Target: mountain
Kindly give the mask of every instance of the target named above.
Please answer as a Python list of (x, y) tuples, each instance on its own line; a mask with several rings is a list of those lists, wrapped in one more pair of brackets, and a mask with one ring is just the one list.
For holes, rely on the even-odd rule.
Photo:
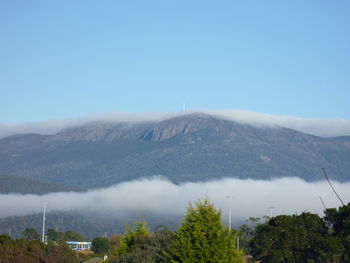
[(160, 121), (136, 122), (95, 122), (64, 130), (54, 135), (27, 134), (10, 136), (0, 140), (0, 173), (65, 185), (72, 187), (95, 188), (149, 176), (162, 175), (177, 183), (188, 181), (204, 181), (227, 177), (262, 179), (269, 179), (275, 177), (298, 176), (308, 181), (323, 180), (321, 167), (326, 169), (333, 180), (350, 181), (350, 136), (326, 138), (309, 135), (285, 127), (254, 126), (217, 118), (203, 114), (190, 114)]
[(0, 175), (0, 194), (36, 194), (41, 195), (54, 192), (82, 191), (84, 189), (75, 188), (67, 186), (51, 183), (46, 182), (42, 182), (37, 180), (15, 176), (4, 175)]

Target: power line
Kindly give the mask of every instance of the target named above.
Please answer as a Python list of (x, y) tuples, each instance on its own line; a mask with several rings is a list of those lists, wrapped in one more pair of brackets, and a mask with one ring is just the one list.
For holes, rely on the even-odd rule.
[(328, 182), (335, 194), (342, 204), (344, 207), (345, 205), (344, 203), (338, 194), (337, 193), (330, 181), (328, 177), (324, 168), (322, 168), (323, 171), (326, 178)]
[(324, 202), (323, 201), (323, 200), (321, 196), (319, 197), (322, 204), (325, 210), (327, 210), (327, 209)]

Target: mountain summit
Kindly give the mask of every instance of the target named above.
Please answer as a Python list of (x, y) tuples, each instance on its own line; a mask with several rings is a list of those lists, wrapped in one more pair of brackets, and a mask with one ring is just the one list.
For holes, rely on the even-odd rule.
[(66, 129), (54, 135), (27, 134), (10, 136), (0, 140), (0, 174), (10, 174), (27, 178), (76, 187), (92, 188), (105, 186), (142, 177), (161, 175), (177, 183), (188, 181), (205, 181), (228, 177), (260, 179), (269, 179), (277, 177), (295, 176), (311, 181), (323, 179), (321, 171), (322, 167), (326, 168), (334, 180), (350, 181), (350, 137), (323, 138), (302, 133), (294, 130), (281, 127), (254, 126), (217, 118), (209, 115), (196, 113), (177, 117), (161, 121), (131, 122), (93, 122), (78, 127)]

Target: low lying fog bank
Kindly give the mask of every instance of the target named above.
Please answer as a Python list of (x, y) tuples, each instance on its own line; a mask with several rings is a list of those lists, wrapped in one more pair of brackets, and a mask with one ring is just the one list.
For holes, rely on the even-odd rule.
[[(275, 207), (272, 214), (289, 214), (306, 211), (322, 214), (323, 207), (319, 197), (322, 197), (327, 207), (338, 207), (340, 203), (326, 182), (309, 183), (297, 178), (285, 178), (267, 181), (228, 179), (203, 183), (188, 183), (177, 185), (158, 177), (151, 179), (144, 179), (123, 183), (106, 188), (80, 193), (73, 192), (67, 193), (54, 193), (41, 196), (35, 195), (22, 195), (14, 194), (0, 195), (0, 217), (24, 215), (42, 211), (43, 201), (47, 202), (47, 211), (61, 210), (65, 211), (76, 210), (99, 212), (119, 218), (123, 218), (136, 213), (150, 213), (162, 216), (183, 216), (189, 203), (207, 197), (213, 202), (217, 208), (222, 210), (226, 219), (231, 205), (233, 220), (237, 222), (244, 220), (251, 216), (258, 217), (269, 215), (269, 207)], [(350, 202), (350, 183), (333, 183), (345, 203)]]

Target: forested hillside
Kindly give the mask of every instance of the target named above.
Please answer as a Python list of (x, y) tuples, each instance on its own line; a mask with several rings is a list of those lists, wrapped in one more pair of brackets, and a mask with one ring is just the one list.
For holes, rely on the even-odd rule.
[(21, 177), (5, 175), (0, 175), (0, 194), (8, 194), (12, 193), (23, 194), (36, 194), (41, 195), (53, 192), (81, 191), (82, 189), (61, 185), (53, 183), (43, 182), (36, 180)]
[[(91, 238), (104, 235), (106, 233), (110, 235), (113, 234), (119, 234), (123, 232), (125, 223), (130, 223), (141, 220), (146, 220), (150, 223), (150, 227), (153, 228), (158, 225), (165, 224), (174, 230), (181, 221), (181, 218), (152, 215), (150, 214), (146, 215), (141, 213), (134, 214), (124, 218), (116, 218), (107, 213), (103, 214), (99, 214), (91, 212), (85, 212), (73, 211), (69, 212), (57, 211), (52, 212), (48, 212), (46, 216), (46, 227), (49, 229), (53, 229), (63, 232), (70, 230), (74, 230), (89, 238)], [(17, 238), (21, 237), (21, 233), (27, 228), (34, 228), (39, 233), (41, 233), (42, 225), (42, 213), (23, 216), (15, 216), (4, 218), (0, 218), (0, 234), (8, 234), (10, 230), (12, 236)]]
[(262, 179), (270, 179), (274, 177), (299, 177), (311, 182), (323, 179), (321, 168), (325, 167), (332, 179), (340, 181), (350, 181), (350, 137), (325, 138), (308, 135), (282, 127), (258, 127), (225, 120), (202, 114), (192, 114), (157, 122), (130, 123), (98, 122), (64, 130), (55, 135), (44, 135), (32, 134), (11, 136), (0, 140), (0, 172), (17, 176), (74, 187), (95, 188), (123, 182), (142, 177), (162, 175), (174, 182), (195, 181), (204, 181), (227, 177)]

